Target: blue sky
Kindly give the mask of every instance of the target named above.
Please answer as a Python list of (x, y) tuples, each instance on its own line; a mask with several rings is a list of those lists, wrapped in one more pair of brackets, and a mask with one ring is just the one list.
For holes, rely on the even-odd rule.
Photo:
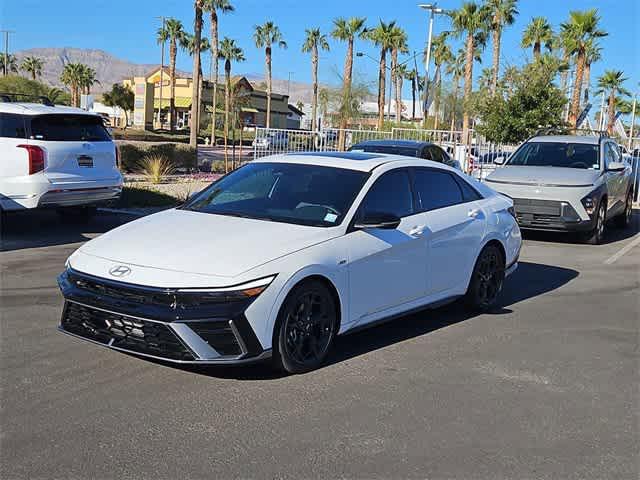
[[(159, 63), (159, 49), (154, 40), (154, 33), (160, 23), (156, 15), (172, 16), (180, 19), (190, 31), (193, 27), (192, 0), (139, 0), (133, 1), (111, 0), (66, 0), (59, 2), (40, 0), (0, 0), (0, 27), (15, 30), (11, 37), (11, 51), (35, 47), (72, 47), (104, 49), (118, 57), (138, 63)], [(365, 16), (371, 26), (380, 19), (397, 21), (408, 33), (411, 50), (419, 51), (426, 44), (427, 14), (416, 6), (419, 1), (403, 0), (388, 1), (372, 0), (233, 0), (237, 12), (221, 17), (221, 35), (236, 39), (245, 52), (246, 62), (234, 66), (235, 71), (241, 73), (262, 73), (264, 69), (263, 53), (255, 48), (252, 39), (253, 26), (271, 19), (279, 25), (289, 46), (287, 51), (274, 51), (273, 76), (285, 79), (291, 71), (293, 80), (310, 81), (310, 61), (300, 50), (305, 28), (316, 26), (329, 33), (335, 16)], [(547, 17), (555, 28), (566, 19), (570, 10), (597, 8), (602, 18), (602, 27), (610, 33), (602, 41), (604, 59), (592, 68), (594, 79), (606, 69), (622, 69), (629, 79), (627, 87), (638, 92), (640, 77), (640, 37), (636, 29), (640, 20), (640, 1), (632, 0), (520, 0), (518, 6), (520, 13), (515, 24), (503, 33), (502, 65), (523, 63), (531, 53), (520, 48), (521, 33), (531, 17), (541, 15)], [(321, 54), (320, 79), (326, 83), (337, 83), (336, 71), (341, 71), (345, 45), (331, 39), (331, 52)], [(356, 70), (371, 80), (376, 79), (376, 66), (369, 58), (356, 58)], [(191, 61), (185, 53), (179, 53), (179, 69), (191, 70)], [(360, 40), (357, 49), (376, 57), (375, 47)], [(461, 0), (440, 0), (439, 7), (456, 8), (462, 4)], [(449, 28), (446, 16), (436, 20), (435, 33)], [(484, 52), (483, 67), (491, 64), (491, 48)], [(476, 67), (476, 77), (482, 67)], [(208, 35), (208, 23), (204, 29)]]

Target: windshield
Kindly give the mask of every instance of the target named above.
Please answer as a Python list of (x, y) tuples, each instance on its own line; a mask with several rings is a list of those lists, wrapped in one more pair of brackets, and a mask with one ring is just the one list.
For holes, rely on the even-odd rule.
[(226, 176), (214, 183), (185, 205), (184, 209), (206, 213), (243, 217), (306, 225), (326, 227), (340, 224), (366, 179), (369, 173), (337, 168), (311, 165), (276, 163), (250, 163)]
[(417, 149), (413, 147), (387, 146), (380, 145), (356, 145), (350, 148), (351, 151), (362, 151), (370, 153), (379, 153), (392, 154), (413, 157), (417, 157), (418, 153)]
[(592, 169), (597, 170), (601, 167), (599, 165), (598, 152), (599, 146), (592, 144), (551, 142), (530, 142), (521, 147), (509, 160), (508, 166), (542, 166), (571, 168)]
[(31, 122), (31, 137), (37, 140), (60, 141), (89, 141), (96, 142), (111, 141), (111, 137), (105, 127), (102, 118), (94, 115), (74, 114), (49, 114), (34, 116)]

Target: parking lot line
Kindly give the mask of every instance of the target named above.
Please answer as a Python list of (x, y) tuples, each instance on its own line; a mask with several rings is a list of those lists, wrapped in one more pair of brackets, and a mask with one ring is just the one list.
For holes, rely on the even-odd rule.
[(640, 235), (637, 234), (635, 239), (622, 248), (617, 252), (606, 260), (605, 260), (604, 264), (609, 265), (614, 263), (620, 258), (630, 251), (632, 249), (638, 245), (640, 245)]

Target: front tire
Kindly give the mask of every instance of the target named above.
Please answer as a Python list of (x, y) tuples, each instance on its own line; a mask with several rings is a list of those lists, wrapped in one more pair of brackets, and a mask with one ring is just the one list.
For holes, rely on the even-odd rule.
[(623, 212), (615, 218), (615, 223), (616, 227), (621, 228), (627, 228), (631, 224), (633, 203), (633, 194), (631, 190), (629, 190), (625, 202), (625, 208)]
[(602, 243), (604, 236), (606, 220), (606, 203), (604, 200), (600, 202), (596, 216), (596, 223), (594, 229), (587, 233), (584, 238), (584, 242), (588, 244), (594, 245), (598, 245)]
[(503, 285), (505, 272), (505, 261), (502, 252), (496, 245), (491, 244), (484, 247), (477, 259), (471, 278), (468, 290), (465, 296), (465, 304), (473, 311), (486, 312), (495, 306)]
[(316, 280), (309, 280), (298, 285), (289, 293), (279, 312), (276, 331), (274, 337), (274, 360), (276, 367), (291, 374), (297, 374), (307, 372), (317, 368), (325, 362), (337, 332), (338, 326), (338, 310), (334, 297), (327, 287), (321, 282)]

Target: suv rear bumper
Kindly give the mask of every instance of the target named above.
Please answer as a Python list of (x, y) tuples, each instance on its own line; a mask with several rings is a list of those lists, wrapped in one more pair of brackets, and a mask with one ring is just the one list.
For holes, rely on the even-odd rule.
[(113, 186), (111, 187), (83, 188), (77, 189), (66, 189), (52, 190), (47, 192), (41, 196), (38, 203), (38, 207), (58, 207), (88, 205), (97, 205), (112, 202), (118, 200), (122, 191), (122, 186)]

